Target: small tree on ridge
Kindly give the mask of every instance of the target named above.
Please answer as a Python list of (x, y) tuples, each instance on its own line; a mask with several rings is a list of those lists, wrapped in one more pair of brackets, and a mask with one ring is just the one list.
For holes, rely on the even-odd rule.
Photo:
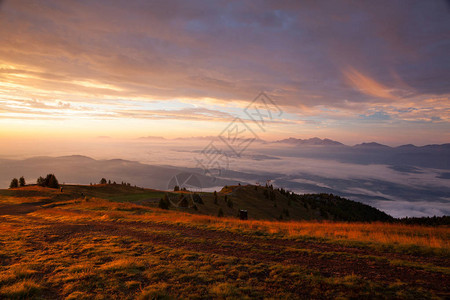
[(19, 180), (18, 182), (17, 178), (13, 178), (11, 182), (9, 187), (12, 188), (17, 188), (19, 185)]

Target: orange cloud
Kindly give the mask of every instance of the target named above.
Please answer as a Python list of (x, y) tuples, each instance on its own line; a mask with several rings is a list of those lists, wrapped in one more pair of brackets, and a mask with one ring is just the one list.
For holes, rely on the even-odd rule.
[(392, 94), (392, 89), (389, 88), (383, 85), (371, 78), (359, 72), (355, 69), (349, 66), (343, 73), (350, 84), (355, 88), (367, 95), (388, 99), (395, 100), (399, 100), (400, 98)]

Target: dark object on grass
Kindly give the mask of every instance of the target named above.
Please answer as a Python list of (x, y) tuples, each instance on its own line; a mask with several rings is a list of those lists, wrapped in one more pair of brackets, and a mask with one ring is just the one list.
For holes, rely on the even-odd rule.
[(239, 216), (241, 220), (248, 220), (248, 211), (246, 210), (240, 210), (239, 212)]

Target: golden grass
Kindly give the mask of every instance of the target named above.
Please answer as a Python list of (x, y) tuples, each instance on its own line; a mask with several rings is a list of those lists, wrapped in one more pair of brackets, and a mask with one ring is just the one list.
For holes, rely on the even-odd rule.
[(115, 271), (125, 269), (131, 269), (140, 268), (144, 267), (144, 263), (142, 261), (132, 258), (122, 258), (103, 264), (100, 268), (100, 269), (110, 271)]
[[(199, 227), (223, 231), (244, 232), (250, 234), (258, 233), (271, 234), (293, 238), (311, 237), (342, 241), (351, 241), (410, 246), (418, 246), (441, 249), (450, 249), (450, 227), (431, 227), (378, 222), (370, 223), (354, 223), (323, 221), (288, 221), (240, 220), (236, 218), (220, 218), (212, 216), (200, 215), (151, 208), (129, 203), (110, 202), (102, 199), (93, 199), (87, 202), (76, 203), (76, 209), (83, 209), (83, 211), (71, 211), (71, 206), (66, 206), (61, 209), (44, 209), (31, 214), (42, 217), (62, 221), (79, 221), (97, 219), (104, 221), (128, 222), (130, 221), (172, 224), (179, 224), (184, 226)], [(146, 210), (145, 214), (132, 214), (133, 209), (136, 212)]]
[[(423, 298), (428, 295), (442, 296), (431, 289), (398, 284), (395, 280), (386, 282), (351, 272), (337, 272), (330, 277), (322, 275), (314, 265), (308, 266), (258, 259), (259, 255), (287, 257), (298, 252), (307, 257), (324, 260), (332, 257), (346, 266), (346, 261), (374, 263), (381, 259), (386, 267), (399, 266), (403, 269), (420, 269), (431, 274), (448, 274), (448, 268), (437, 263), (430, 259), (427, 265), (420, 261), (413, 263), (401, 257), (391, 261), (390, 248), (384, 253), (363, 252), (364, 254), (341, 252), (343, 247), (330, 247), (333, 252), (304, 248), (303, 243), (273, 243), (274, 249), (266, 247), (270, 238), (324, 238), (334, 241), (359, 241), (380, 244), (419, 245), (425, 247), (448, 249), (449, 228), (441, 227), (437, 228), (378, 223), (366, 224), (362, 223), (242, 221), (238, 219), (196, 215), (170, 210), (164, 210), (128, 203), (118, 203), (95, 198), (88, 201), (73, 200), (61, 202), (62, 206), (38, 210), (24, 215), (4, 215), (0, 227), (0, 257), (9, 263), (0, 267), (0, 298), (35, 298), (51, 295), (55, 298), (78, 299), (91, 299), (102, 296), (106, 298), (135, 299), (175, 298), (180, 299), (198, 296), (205, 299), (278, 298), (332, 298), (347, 297), (356, 298), (370, 295), (374, 298)], [(209, 231), (207, 235), (214, 237), (207, 243), (212, 249), (204, 251), (202, 244), (206, 238), (195, 231), (172, 226), (151, 226), (151, 223), (184, 226)], [(246, 258), (240, 251), (221, 254), (221, 250), (231, 247), (242, 247), (242, 251), (252, 256)], [(102, 229), (84, 232), (70, 229), (91, 224)], [(218, 235), (214, 241), (215, 230), (237, 233), (244, 238), (234, 240), (234, 235)], [(246, 242), (248, 236), (261, 238), (263, 246), (253, 248), (254, 240)], [(141, 231), (147, 237), (164, 237), (165, 239), (140, 239), (135, 235)], [(166, 238), (179, 241), (173, 245), (165, 243)], [(104, 228), (122, 228), (117, 233), (113, 230), (102, 232)], [(187, 245), (199, 246), (186, 249)], [(443, 257), (434, 257), (441, 261)], [(432, 258), (434, 251), (429, 252)], [(427, 280), (425, 276), (419, 279)]]
[(41, 289), (40, 285), (39, 285), (34, 281), (29, 279), (25, 279), (14, 283), (10, 285), (4, 286), (0, 289), (0, 295), (2, 295), (6, 297), (12, 297), (25, 298), (35, 294), (39, 292)]
[(306, 237), (325, 238), (333, 240), (345, 240), (376, 243), (387, 244), (395, 244), (411, 246), (414, 245), (435, 248), (449, 248), (450, 234), (450, 228), (446, 227), (430, 227), (415, 225), (394, 224), (378, 222), (370, 223), (359, 223), (307, 221), (290, 221), (286, 222), (255, 220), (249, 220), (243, 221), (236, 218), (219, 218), (211, 216), (205, 216), (182, 213), (158, 214), (133, 215), (129, 217), (133, 219), (145, 222), (147, 221), (180, 224), (190, 226), (206, 226), (213, 229), (229, 231), (230, 230), (246, 231), (250, 233), (256, 231), (271, 234), (278, 234), (292, 238), (301, 237)]

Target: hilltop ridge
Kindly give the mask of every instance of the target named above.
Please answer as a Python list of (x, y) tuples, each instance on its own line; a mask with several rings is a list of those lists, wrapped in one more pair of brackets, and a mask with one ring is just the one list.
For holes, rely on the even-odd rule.
[(157, 208), (161, 200), (166, 197), (170, 202), (169, 209), (197, 214), (216, 216), (220, 209), (225, 217), (238, 217), (240, 210), (247, 210), (249, 219), (270, 220), (317, 220), (370, 222), (375, 221), (393, 221), (392, 217), (368, 205), (353, 201), (331, 194), (309, 194), (299, 195), (280, 188), (267, 187), (252, 185), (242, 185), (225, 186), (219, 191), (215, 193), (209, 192), (168, 191), (136, 187), (119, 184), (98, 184), (94, 185), (62, 185), (63, 192), (53, 189), (48, 189), (36, 186), (28, 186), (14, 189), (2, 190), (0, 194), (19, 197), (39, 197), (40, 203), (49, 204), (55, 202), (65, 201), (82, 198), (98, 198), (118, 202), (125, 202)]

